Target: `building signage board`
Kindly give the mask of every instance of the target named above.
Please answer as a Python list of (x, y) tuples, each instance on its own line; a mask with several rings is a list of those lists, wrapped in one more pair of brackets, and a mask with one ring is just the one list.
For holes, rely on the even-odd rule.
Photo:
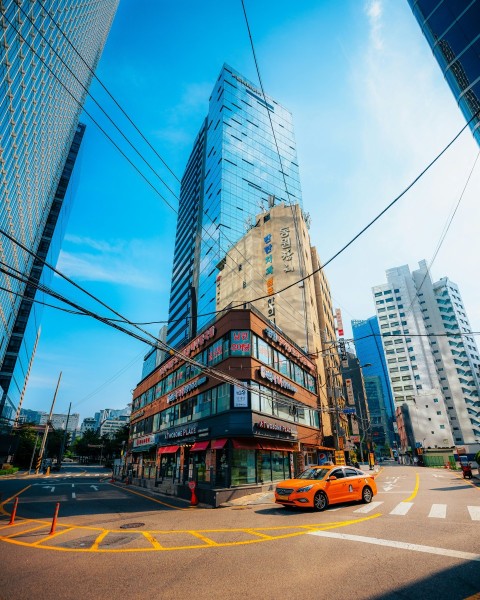
[(136, 448), (140, 447), (147, 446), (155, 445), (157, 441), (156, 438), (156, 434), (152, 434), (150, 435), (146, 435), (136, 439), (133, 442), (133, 447)]
[(336, 309), (335, 313), (337, 324), (337, 328), (339, 337), (343, 337), (344, 335), (343, 322), (340, 309)]
[(234, 386), (234, 408), (248, 408), (248, 394), (247, 389), (238, 386)]
[(285, 273), (294, 271), (294, 267), (292, 262), (293, 256), (293, 252), (291, 248), (291, 244), (290, 233), (289, 227), (285, 227), (280, 230), (281, 244), (282, 251), (281, 252), (281, 257), (284, 264), (284, 269)]
[(285, 425), (281, 423), (273, 422), (262, 420), (253, 423), (254, 427), (265, 430), (273, 431), (285, 434), (292, 436), (296, 435), (297, 431), (293, 428)]
[(276, 343), (286, 352), (291, 355), (304, 365), (311, 369), (312, 367), (310, 363), (302, 353), (280, 336), (277, 332), (270, 328), (265, 328), (263, 331), (266, 336)]
[(353, 387), (351, 379), (346, 379), (345, 381), (345, 385), (346, 387), (348, 404), (350, 405), (354, 405), (355, 404), (354, 399)]
[(240, 331), (231, 331), (231, 339), (230, 356), (249, 356), (251, 353), (251, 332), (247, 330)]
[(260, 376), (261, 377), (275, 384), (292, 393), (296, 393), (298, 391), (296, 387), (287, 380), (279, 375), (268, 369), (263, 366), (262, 365), (258, 371)]
[(356, 408), (354, 407), (350, 407), (352, 408), (344, 408), (342, 411), (343, 414), (356, 414)]
[(173, 402), (199, 387), (208, 381), (208, 377), (204, 376), (198, 379), (183, 386), (177, 389), (167, 396), (167, 403)]
[(348, 368), (348, 356), (346, 352), (345, 341), (342, 337), (339, 340), (339, 352), (341, 360), (342, 367), (347, 368)]
[(216, 330), (215, 326), (211, 326), (211, 327), (191, 341), (187, 346), (180, 350), (180, 355), (175, 356), (161, 367), (160, 366), (159, 373), (160, 377), (162, 377), (168, 372), (177, 366), (182, 360), (181, 355), (190, 356), (207, 342), (215, 336)]
[(191, 436), (196, 435), (198, 428), (197, 424), (193, 426), (190, 426), (179, 429), (174, 430), (170, 432), (168, 430), (164, 435), (166, 440), (176, 439)]

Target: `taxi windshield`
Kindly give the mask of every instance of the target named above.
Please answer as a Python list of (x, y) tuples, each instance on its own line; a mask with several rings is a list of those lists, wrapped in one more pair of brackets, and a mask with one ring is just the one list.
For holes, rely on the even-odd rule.
[(326, 477), (330, 470), (331, 469), (325, 468), (309, 468), (302, 472), (298, 477), (298, 479), (322, 480)]

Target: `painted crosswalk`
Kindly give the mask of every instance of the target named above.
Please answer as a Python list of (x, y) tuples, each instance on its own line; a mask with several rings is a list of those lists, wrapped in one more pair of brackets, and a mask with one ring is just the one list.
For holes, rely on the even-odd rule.
[[(430, 506), (427, 518), (438, 519), (447, 519), (448, 515), (448, 504), (437, 504), (435, 503)], [(395, 506), (388, 514), (395, 516), (406, 516), (413, 507), (415, 503), (402, 501)], [(354, 513), (366, 514), (378, 509), (382, 510), (380, 507), (385, 503), (382, 501), (375, 501), (354, 510)], [(480, 506), (467, 506), (468, 513), (472, 521), (480, 521)], [(426, 511), (422, 510), (422, 514), (426, 515)]]

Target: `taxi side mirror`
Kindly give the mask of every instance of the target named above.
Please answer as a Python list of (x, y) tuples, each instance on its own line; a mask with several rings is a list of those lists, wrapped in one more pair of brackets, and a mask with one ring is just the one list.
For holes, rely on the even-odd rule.
[(337, 477), (334, 475), (333, 475), (329, 477), (328, 480), (328, 481), (332, 481), (337, 480)]

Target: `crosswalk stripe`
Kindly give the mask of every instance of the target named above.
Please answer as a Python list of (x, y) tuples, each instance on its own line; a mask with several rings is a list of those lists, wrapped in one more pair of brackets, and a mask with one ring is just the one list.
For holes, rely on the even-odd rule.
[(353, 512), (358, 513), (368, 513), (372, 511), (382, 504), (384, 503), (381, 501), (376, 501), (366, 505), (353, 511)]
[(469, 506), (467, 507), (470, 514), (470, 516), (472, 520), (480, 521), (480, 506)]
[(447, 506), (448, 505), (442, 504), (433, 504), (431, 508), (430, 512), (428, 516), (430, 518), (446, 518)]
[(412, 508), (413, 504), (412, 502), (401, 502), (389, 513), (392, 515), (399, 515), (403, 516), (407, 514), (410, 509)]

